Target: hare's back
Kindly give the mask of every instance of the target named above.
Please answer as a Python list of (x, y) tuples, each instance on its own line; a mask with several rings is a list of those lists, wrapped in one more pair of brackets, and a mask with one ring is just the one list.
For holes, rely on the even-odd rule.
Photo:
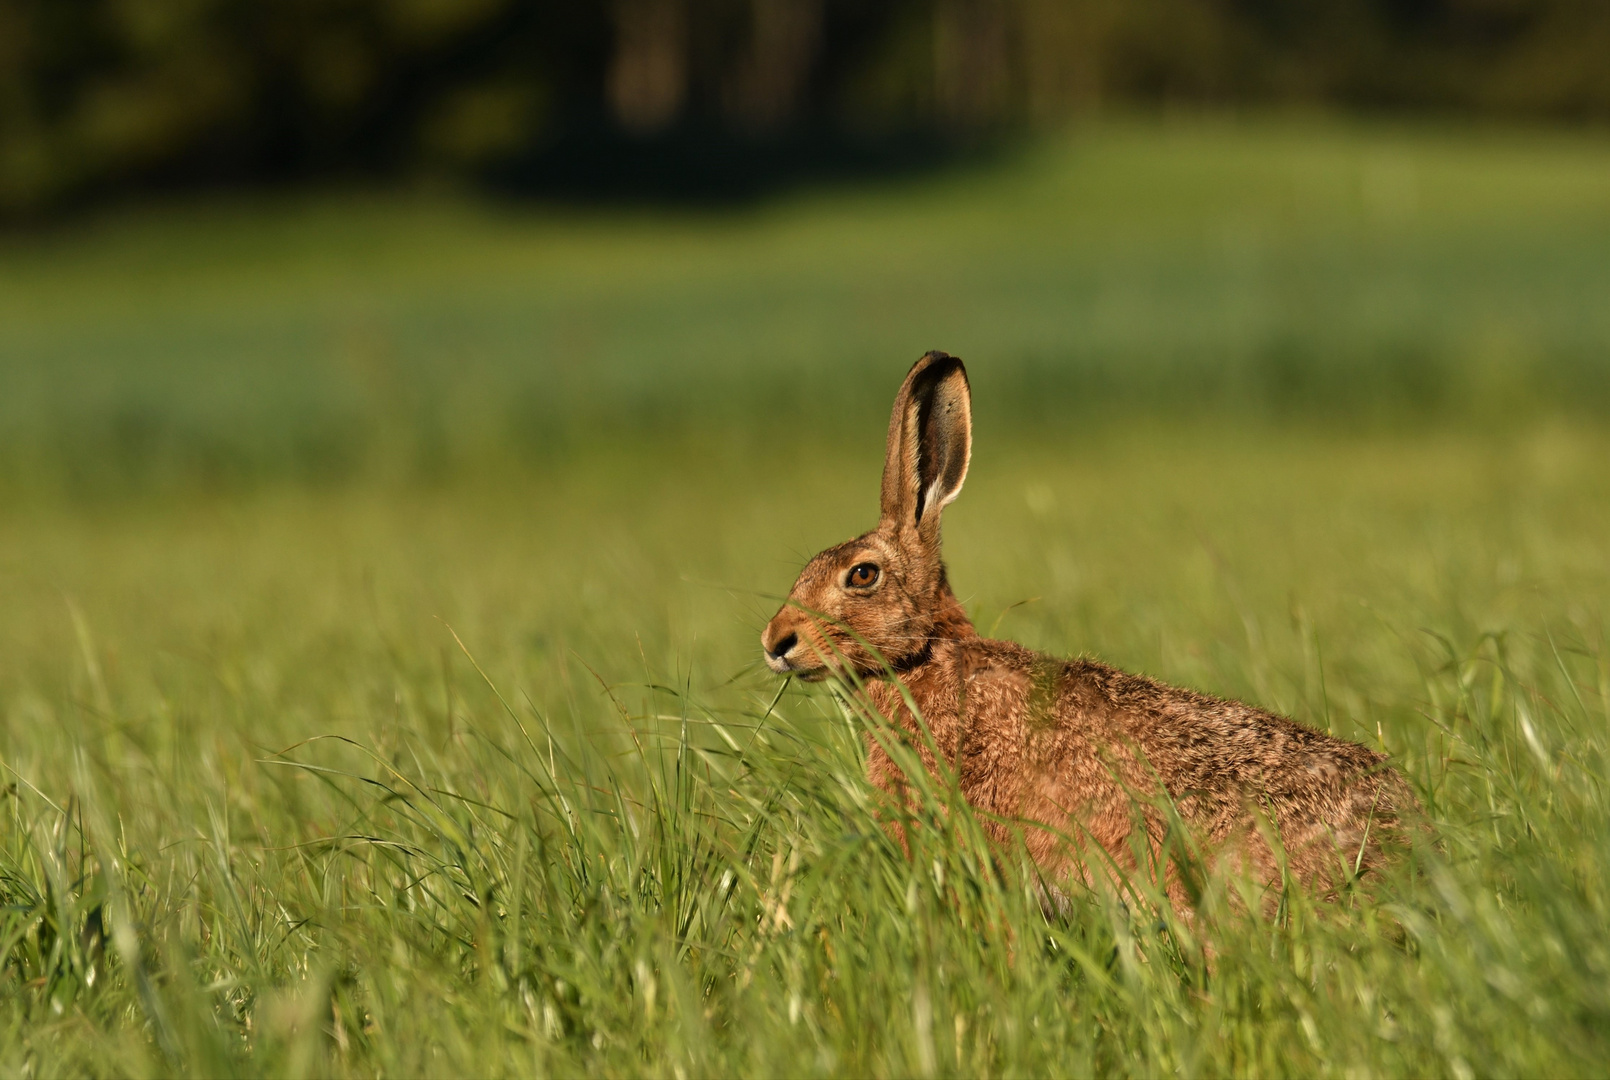
[(1253, 706), (1155, 682), (1086, 659), (1066, 664), (1063, 722), (1105, 738), (1114, 752), (1139, 751), (1145, 771), (1156, 775), (1183, 809), (1216, 818), (1254, 801), (1272, 810), (1285, 826), (1306, 822), (1333, 827), (1364, 820), (1388, 822), (1413, 804), (1413, 796), (1382, 754)]

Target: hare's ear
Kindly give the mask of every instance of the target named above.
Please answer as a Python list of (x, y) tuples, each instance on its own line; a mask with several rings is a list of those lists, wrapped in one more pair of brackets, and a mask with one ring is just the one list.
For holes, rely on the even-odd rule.
[(914, 527), (925, 542), (938, 543), (941, 509), (958, 495), (966, 476), (971, 450), (970, 393), (964, 366), (959, 359), (938, 351), (926, 354), (910, 370), (896, 398), (889, 428), (886, 460), (882, 482), (882, 519), (902, 529)]

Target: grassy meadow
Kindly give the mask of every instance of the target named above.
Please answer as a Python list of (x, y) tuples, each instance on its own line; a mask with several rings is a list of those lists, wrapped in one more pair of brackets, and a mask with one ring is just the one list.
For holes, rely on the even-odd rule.
[[(0, 245), (0, 1074), (79, 1075), (1592, 1075), (1610, 1051), (1610, 144), (1604, 137), (1324, 123), (1197, 121), (1095, 125), (961, 172), (717, 210), (486, 205), (443, 193), (277, 197), (118, 212)], [(945, 521), (951, 577), (981, 630), (1260, 704), (1392, 753), (1436, 827), (1405, 863), (1331, 904), (1291, 893), (1275, 918), (1253, 917), (1213, 888), (1193, 929), (1157, 919), (1146, 877), (1048, 918), (1010, 855), (992, 871), (966, 810), (939, 811), (907, 855), (884, 834), (860, 762), (864, 723), (825, 687), (784, 686), (759, 665), (758, 633), (807, 556), (872, 524), (887, 407), (907, 365), (929, 347), (967, 359), (978, 413), (972, 473)]]

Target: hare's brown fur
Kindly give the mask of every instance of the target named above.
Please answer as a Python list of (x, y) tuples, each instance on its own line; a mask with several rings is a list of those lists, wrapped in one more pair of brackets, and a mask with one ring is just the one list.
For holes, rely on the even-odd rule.
[[(1068, 660), (1040, 655), (1016, 643), (980, 638), (949, 587), (940, 553), (939, 512), (960, 491), (971, 449), (970, 398), (962, 362), (943, 353), (929, 353), (915, 364), (895, 400), (883, 482), (881, 520), (874, 530), (813, 557), (761, 639), (771, 669), (813, 680), (852, 670), (876, 710), (903, 733), (929, 773), (938, 775), (937, 749), (987, 830), (1004, 843), (1020, 830), (1032, 857), (1053, 877), (1075, 872), (1088, 882), (1094, 844), (1119, 868), (1134, 869), (1139, 853), (1158, 856), (1171, 826), (1165, 795), (1200, 850), (1228, 860), (1270, 886), (1281, 881), (1280, 847), (1293, 878), (1326, 891), (1375, 865), (1417, 805), (1407, 785), (1379, 753), (1251, 706), (1169, 686), (1083, 658)], [(877, 740), (868, 736), (869, 776), (875, 784), (899, 798), (907, 787), (902, 772)], [(1165, 882), (1175, 903), (1185, 904), (1190, 890), (1176, 873)], [(932, 750), (907, 703), (907, 694), (929, 731)]]

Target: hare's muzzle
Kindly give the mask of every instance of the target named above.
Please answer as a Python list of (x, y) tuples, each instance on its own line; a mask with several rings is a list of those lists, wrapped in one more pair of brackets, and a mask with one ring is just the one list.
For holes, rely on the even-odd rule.
[(760, 637), (767, 665), (776, 674), (790, 674), (800, 670), (800, 665), (796, 663), (793, 655), (800, 650), (800, 636), (794, 628), (786, 624), (785, 613), (780, 612), (767, 626)]

